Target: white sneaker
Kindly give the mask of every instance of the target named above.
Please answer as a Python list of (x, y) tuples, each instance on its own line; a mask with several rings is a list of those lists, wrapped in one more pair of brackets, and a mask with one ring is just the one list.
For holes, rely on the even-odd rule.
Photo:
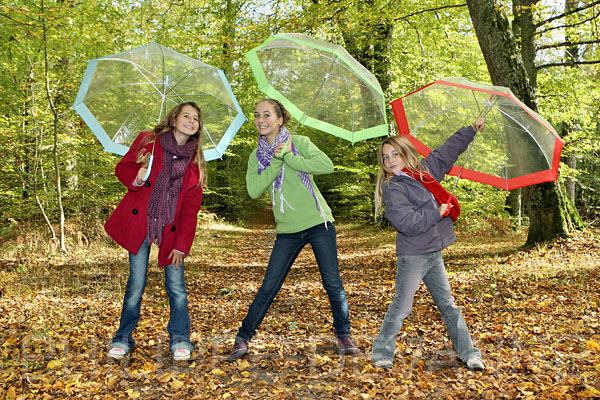
[(187, 349), (183, 348), (174, 351), (173, 356), (173, 360), (178, 361), (189, 360), (191, 356), (191, 351)]
[(388, 359), (380, 359), (374, 361), (375, 366), (386, 369), (391, 369), (393, 366), (393, 361)]
[(128, 352), (124, 349), (120, 347), (114, 347), (110, 349), (107, 355), (109, 357), (119, 360), (123, 358), (127, 353)]
[(476, 354), (474, 354), (468, 357), (466, 364), (468, 369), (470, 370), (479, 371), (483, 371), (485, 368), (480, 356)]

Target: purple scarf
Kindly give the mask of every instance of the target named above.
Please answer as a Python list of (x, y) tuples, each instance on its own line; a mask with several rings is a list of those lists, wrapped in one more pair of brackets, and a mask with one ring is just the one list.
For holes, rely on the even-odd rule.
[(187, 167), (195, 151), (197, 144), (196, 140), (190, 140), (184, 145), (178, 146), (177, 142), (172, 131), (160, 135), (160, 144), (163, 149), (163, 167), (157, 178), (148, 203), (148, 244), (156, 242), (159, 247), (161, 243), (163, 227), (167, 224), (173, 222), (177, 205), (178, 196), (183, 186), (183, 178)]
[[(285, 126), (281, 126), (277, 137), (271, 146), (263, 135), (259, 136), (256, 154), (258, 165), (258, 174), (261, 174), (263, 170), (270, 166), (271, 161), (274, 154), (274, 150), (279, 144), (284, 143), (291, 137), (290, 133)], [(279, 191), (280, 201), (280, 212), (284, 215), (284, 203), (286, 203), (290, 209), (294, 210), (285, 199), (282, 190), (282, 185), (285, 167), (285, 162), (279, 173), (275, 179), (272, 186), (272, 201), (275, 206), (275, 191)], [(326, 221), (326, 215), (320, 204), (310, 180), (308, 173), (298, 170), (297, 174), (307, 189), (312, 195), (315, 200), (317, 210), (321, 211), (321, 215)], [(297, 150), (292, 140), (291, 150), (294, 155), (299, 155)]]

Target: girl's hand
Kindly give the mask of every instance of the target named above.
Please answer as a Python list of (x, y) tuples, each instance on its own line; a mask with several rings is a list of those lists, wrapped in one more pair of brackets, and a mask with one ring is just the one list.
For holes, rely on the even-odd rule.
[(136, 183), (139, 187), (140, 186), (145, 182), (143, 180), (146, 175), (147, 171), (147, 167), (141, 167), (138, 171), (138, 173), (136, 177)]
[(144, 154), (144, 149), (141, 149), (137, 156), (137, 163), (140, 163), (141, 165), (137, 175), (136, 180), (137, 185), (142, 185), (143, 183), (143, 179), (146, 175), (150, 157), (150, 152), (148, 152)]
[(438, 209), (439, 212), (441, 217), (443, 217), (447, 216), (450, 210), (453, 206), (452, 204), (444, 203), (440, 205)]
[(485, 119), (482, 117), (478, 117), (476, 121), (474, 122), (473, 127), (476, 132), (481, 131), (484, 129), (485, 123)]
[(173, 249), (169, 255), (169, 258), (172, 258), (172, 262), (170, 266), (171, 268), (175, 268), (177, 271), (179, 267), (183, 265), (183, 260), (184, 262), (185, 255)]
[(141, 149), (138, 154), (137, 157), (137, 161), (135, 162), (142, 164), (142, 166), (147, 168), (149, 163), (151, 153), (149, 152), (144, 153), (145, 151), (145, 149)]
[(291, 135), (287, 142), (287, 146), (286, 145), (286, 143), (282, 143), (277, 146), (276, 147), (274, 150), (274, 155), (278, 157), (280, 157), (284, 155), (284, 154), (281, 154), (284, 147), (285, 145), (286, 146), (285, 151), (284, 153), (291, 151), (292, 143), (292, 138)]

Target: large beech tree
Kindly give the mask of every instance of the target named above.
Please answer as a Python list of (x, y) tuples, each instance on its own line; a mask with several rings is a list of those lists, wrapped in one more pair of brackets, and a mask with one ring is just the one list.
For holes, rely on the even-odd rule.
[[(534, 23), (532, 10), (537, 1), (526, 0), (513, 2), (516, 17), (512, 25), (504, 9), (493, 0), (467, 0), (467, 4), (479, 43), (493, 84), (507, 87), (530, 108), (537, 111), (538, 107), (537, 96), (537, 68), (535, 64), (536, 48), (535, 32), (542, 25)], [(579, 215), (557, 183), (551, 182), (523, 188), (523, 201), (526, 213), (530, 220), (530, 227), (526, 246), (558, 237), (569, 235), (571, 230), (583, 228)], [(515, 30), (519, 36), (519, 41), (515, 36)]]

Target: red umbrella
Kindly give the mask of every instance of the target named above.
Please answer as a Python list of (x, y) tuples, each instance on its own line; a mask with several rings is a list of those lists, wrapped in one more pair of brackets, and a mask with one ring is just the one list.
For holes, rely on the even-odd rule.
[(471, 125), (478, 116), (485, 116), (486, 126), (484, 131), (478, 132), (468, 151), (462, 154), (449, 174), (509, 190), (557, 179), (561, 148), (564, 143), (554, 129), (545, 119), (518, 100), (508, 88), (475, 83), (463, 78), (446, 78), (431, 83), (391, 103), (400, 134), (407, 137), (415, 146), (418, 152), (425, 157), (462, 126)]

